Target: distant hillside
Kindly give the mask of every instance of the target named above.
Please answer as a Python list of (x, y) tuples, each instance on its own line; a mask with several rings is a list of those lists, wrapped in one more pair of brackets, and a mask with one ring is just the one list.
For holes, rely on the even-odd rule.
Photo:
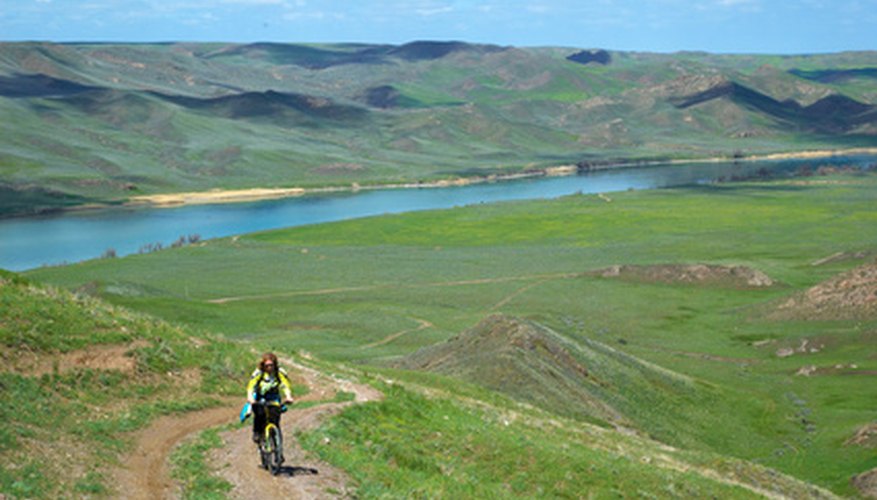
[[(701, 53), (651, 54), (575, 48), (522, 48), (448, 41), (417, 41), (401, 45), (348, 44), (208, 43), (108, 44), (0, 43), (0, 189), (9, 194), (0, 205), (0, 215), (32, 213), (75, 204), (124, 200), (132, 195), (225, 188), (314, 186), (380, 183), (517, 172), (559, 165), (637, 159), (690, 158), (877, 145), (877, 51), (806, 56), (716, 55)], [(354, 171), (324, 168), (339, 163), (358, 165)]]
[(515, 398), (564, 415), (610, 423), (614, 425), (652, 430), (653, 425), (667, 418), (685, 421), (677, 401), (709, 400), (709, 395), (690, 378), (652, 364), (593, 340), (576, 343), (537, 323), (498, 314), (487, 318), (472, 328), (440, 344), (424, 348), (395, 363), (401, 368), (429, 371), (453, 376), (502, 392)]

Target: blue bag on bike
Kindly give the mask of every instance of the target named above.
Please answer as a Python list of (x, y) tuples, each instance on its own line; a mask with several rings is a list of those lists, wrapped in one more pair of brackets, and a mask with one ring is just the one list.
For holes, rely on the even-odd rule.
[(241, 410), (240, 415), (240, 422), (243, 423), (252, 413), (251, 406), (249, 402), (248, 402), (246, 403), (245, 403)]

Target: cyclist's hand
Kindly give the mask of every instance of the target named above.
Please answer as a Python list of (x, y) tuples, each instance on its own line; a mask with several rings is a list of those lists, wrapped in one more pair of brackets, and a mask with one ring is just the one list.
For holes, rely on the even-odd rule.
[(295, 401), (291, 398), (287, 398), (284, 402), (284, 404), (288, 405), (292, 405), (294, 402)]
[(255, 400), (253, 397), (248, 397), (247, 400), (250, 405), (255, 404), (256, 401)]

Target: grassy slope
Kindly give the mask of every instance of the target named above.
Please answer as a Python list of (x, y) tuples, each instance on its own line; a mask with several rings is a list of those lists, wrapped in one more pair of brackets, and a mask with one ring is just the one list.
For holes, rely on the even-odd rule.
[[(718, 76), (737, 81), (777, 100), (795, 99), (806, 104), (833, 91), (870, 103), (877, 102), (869, 72), (827, 81), (790, 74), (795, 68), (809, 75), (877, 65), (875, 52), (798, 57), (615, 53), (610, 66), (582, 65), (564, 60), (574, 49), (517, 49), (483, 52), (471, 47), (434, 59), (408, 60), (385, 53), (379, 62), (312, 68), (307, 66), (349, 56), (357, 47), (279, 45), (255, 48), (212, 44), (116, 45), (22, 44), (0, 44), (0, 79), (38, 73), (99, 89), (67, 96), (0, 97), (0, 111), (7, 119), (0, 123), (0, 184), (24, 189), (36, 186), (84, 198), (33, 200), (35, 193), (6, 193), (0, 214), (21, 213), (78, 202), (121, 200), (135, 194), (242, 187), (348, 185), (503, 172), (589, 160), (653, 157), (691, 157), (873, 145), (873, 136), (859, 130), (827, 134), (771, 117), (726, 98), (682, 110), (670, 105), (669, 97), (699, 92), (704, 81)], [(331, 99), (338, 112), (326, 112), (326, 108), (291, 109), (274, 100), (265, 114), (246, 115), (254, 109), (252, 94), (237, 104), (191, 100), (267, 91), (285, 92)], [(390, 86), (398, 93), (398, 106), (388, 109), (369, 108), (364, 97), (370, 88)]]
[[(0, 439), (0, 492), (12, 498), (78, 497), (87, 498), (115, 497), (107, 472), (127, 445), (126, 436), (160, 414), (197, 410), (213, 403), (210, 396), (238, 391), (249, 356), (241, 345), (200, 337), (196, 342), (184, 329), (90, 298), (35, 284), (9, 273), (0, 277), (0, 351), (3, 355)], [(515, 410), (516, 405), (473, 387), (456, 387), (452, 397), (443, 382), (429, 379), (430, 389), (415, 381), (385, 387), (387, 400), (351, 410), (330, 426), (303, 438), (306, 445), (352, 471), (360, 483), (359, 494), (365, 498), (391, 496), (507, 496), (575, 495), (586, 489), (596, 495), (715, 496), (726, 498), (751, 498), (754, 490), (777, 491), (804, 497), (813, 494), (812, 487), (756, 466), (715, 456), (669, 449), (641, 439), (557, 421), (532, 409)], [(229, 485), (214, 476), (202, 456), (219, 442), (213, 430), (174, 452), (175, 477), (185, 483), (187, 498), (222, 498)], [(64, 353), (79, 353), (88, 348), (134, 343), (130, 350), (136, 365), (133, 371), (81, 366), (70, 368), (59, 362)], [(193, 369), (201, 371), (207, 382), (197, 385), (180, 381)], [(37, 376), (38, 362), (55, 364), (53, 370)], [(540, 439), (546, 429), (560, 438), (556, 441)], [(20, 357), (35, 356), (33, 362), (22, 365)]]
[[(379, 364), (467, 329), (491, 313), (501, 312), (535, 320), (572, 340), (593, 339), (691, 377), (709, 389), (709, 405), (699, 398), (680, 402), (683, 414), (643, 411), (636, 425), (665, 443), (747, 458), (849, 495), (848, 476), (877, 465), (868, 450), (842, 445), (858, 426), (873, 420), (874, 385), (870, 375), (801, 377), (793, 374), (804, 365), (856, 364), (863, 373), (877, 369), (871, 350), (875, 321), (794, 322), (765, 320), (757, 313), (763, 305), (814, 284), (856, 264), (856, 259), (812, 267), (811, 262), (839, 251), (876, 250), (874, 205), (875, 175), (818, 178), (812, 183), (794, 181), (722, 185), (613, 195), (610, 203), (596, 196), (573, 196), (551, 201), (518, 202), (380, 217), (212, 241), (199, 247), (35, 271), (31, 275), (69, 288), (87, 285), (111, 301), (238, 338), (256, 338), (282, 349), (305, 349), (332, 359)], [(578, 274), (613, 264), (677, 263), (743, 264), (762, 270), (784, 285), (763, 290), (629, 283)], [(778, 347), (799, 345), (802, 339), (832, 339), (830, 347), (808, 355), (777, 358)], [(217, 304), (208, 301), (231, 297), (242, 298)]]
[[(457, 381), (446, 381), (441, 389), (423, 392), (421, 384), (435, 385), (439, 382), (431, 378), (416, 382), (418, 389), (407, 388), (412, 382), (395, 383), (385, 389), (388, 397), (381, 403), (353, 408), (317, 431), (301, 436), (304, 445), (327, 459), (348, 469), (360, 483), (359, 491), (364, 497), (503, 498), (579, 497), (584, 494), (598, 498), (640, 496), (663, 498), (695, 497), (748, 498), (769, 492), (792, 497), (821, 497), (827, 493), (752, 464), (707, 453), (686, 452), (575, 422), (562, 420), (528, 409), (509, 409), (509, 402), (479, 403), (489, 397)], [(476, 399), (464, 399), (474, 392)], [(411, 374), (398, 374), (404, 380)]]
[[(90, 298), (74, 296), (68, 292), (31, 283), (15, 275), (0, 274), (0, 356), (4, 364), (0, 376), (0, 492), (13, 498), (81, 497), (113, 495), (108, 472), (129, 444), (129, 432), (144, 426), (158, 415), (196, 410), (218, 404), (218, 396), (240, 393), (240, 381), (250, 360), (238, 343), (192, 335), (191, 331)], [(117, 358), (133, 357), (133, 370), (118, 366), (115, 359), (104, 360), (105, 367), (64, 363), (64, 353), (91, 353), (93, 359), (99, 356), (92, 350), (120, 346)]]

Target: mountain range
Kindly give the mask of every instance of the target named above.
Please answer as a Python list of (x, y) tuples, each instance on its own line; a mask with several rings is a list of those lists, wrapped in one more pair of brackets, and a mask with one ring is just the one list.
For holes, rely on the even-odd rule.
[(0, 215), (21, 214), (92, 202), (121, 202), (136, 194), (258, 187), (309, 187), (377, 184), (514, 173), (562, 165), (586, 165), (624, 161), (717, 157), (877, 145), (877, 51), (811, 55), (722, 55), (690, 52), (666, 54), (555, 47), (526, 48), (457, 42), (419, 41), (400, 45), (351, 44), (205, 43), (122, 44), (25, 42), (0, 44), (0, 191), (4, 199)]

